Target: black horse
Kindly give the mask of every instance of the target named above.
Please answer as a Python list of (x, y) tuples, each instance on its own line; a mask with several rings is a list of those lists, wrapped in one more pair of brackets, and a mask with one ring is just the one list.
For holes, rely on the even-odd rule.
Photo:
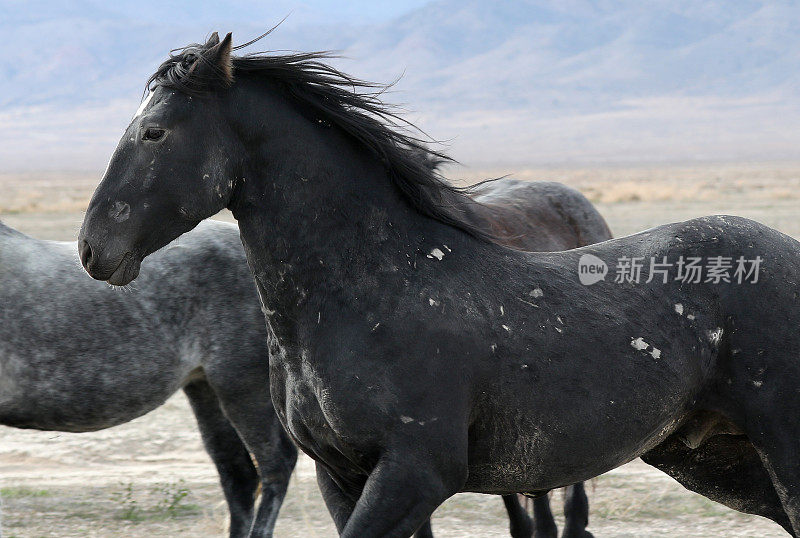
[[(418, 140), (388, 124), (394, 117), (373, 94), (353, 91), (365, 85), (327, 66), (315, 54), (232, 56), (230, 35), (176, 52), (152, 77), (153, 95), (123, 137), (90, 204), (78, 242), (83, 265), (93, 277), (120, 285), (135, 279), (142, 259), (222, 208), (229, 207), (235, 215), (268, 322), (272, 398), (280, 420), (296, 443), (317, 461), (319, 485), (340, 532), (347, 537), (408, 536), (421, 526), (439, 504), (458, 491), (536, 493), (588, 479), (640, 456), (682, 481), (688, 487), (733, 508), (770, 517), (795, 535), (800, 531), (800, 469), (797, 464), (800, 363), (799, 312), (800, 243), (758, 223), (735, 217), (709, 217), (660, 227), (631, 236), (565, 252), (529, 253), (502, 247), (477, 224), (476, 202), (422, 166), (413, 154), (424, 150)], [(719, 265), (726, 260), (752, 260), (746, 274), (720, 275)], [(687, 263), (696, 267), (696, 259), (716, 260), (718, 269), (687, 278)], [(625, 269), (650, 259), (648, 280)], [(581, 282), (583, 266), (598, 279), (591, 286)], [(617, 278), (603, 278), (616, 259)]]

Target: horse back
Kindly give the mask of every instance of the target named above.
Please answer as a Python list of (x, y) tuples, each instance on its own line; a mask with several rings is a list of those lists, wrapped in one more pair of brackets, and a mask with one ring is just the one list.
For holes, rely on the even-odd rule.
[(486, 222), (486, 226), (507, 246), (529, 251), (551, 251), (571, 249), (607, 240), (612, 237), (609, 227), (598, 211), (583, 194), (561, 183), (538, 181), (530, 182), (505, 178), (479, 186), (473, 198), (483, 206), (479, 210)]

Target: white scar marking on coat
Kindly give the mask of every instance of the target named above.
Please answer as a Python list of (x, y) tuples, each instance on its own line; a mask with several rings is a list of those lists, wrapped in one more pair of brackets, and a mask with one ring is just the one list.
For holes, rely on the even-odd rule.
[(543, 296), (544, 295), (542, 290), (541, 289), (537, 287), (529, 293), (529, 295), (535, 298), (539, 298)]
[(521, 298), (516, 298), (520, 301), (528, 305), (533, 307), (538, 308), (539, 306), (523, 299)]
[(631, 346), (635, 348), (637, 350), (644, 350), (648, 348), (649, 344), (644, 341), (642, 337), (639, 337), (635, 339), (632, 339), (631, 344)]
[(557, 332), (562, 333), (563, 333), (562, 329), (558, 327), (554, 327)]
[(448, 253), (452, 252), (452, 249), (446, 245), (443, 244), (444, 250), (445, 248), (448, 252)]
[(688, 314), (687, 317), (687, 319), (691, 320), (695, 320), (695, 316), (692, 314)]
[(445, 255), (443, 251), (438, 248), (435, 248), (431, 250), (431, 252), (426, 256), (429, 258), (435, 258), (439, 260), (442, 260), (444, 256)]
[(130, 207), (126, 202), (116, 201), (113, 206), (109, 213), (109, 216), (119, 223), (123, 222), (129, 219), (130, 215)]
[(557, 316), (557, 321), (561, 324), (563, 325), (564, 324), (561, 318), (559, 317), (561, 316)]
[(493, 353), (495, 353), (496, 352), (497, 346), (496, 344), (492, 344), (490, 347)]
[(651, 352), (650, 353), (652, 357), (656, 359), (660, 358), (661, 354), (661, 351), (657, 348), (653, 348), (653, 351)]
[(510, 328), (506, 325), (502, 324), (504, 325), (501, 325), (502, 328), (506, 330), (506, 331), (510, 333)]
[(405, 424), (409, 423), (414, 421), (415, 419), (412, 418), (407, 416), (400, 416), (400, 420)]
[(710, 342), (714, 345), (718, 345), (721, 340), (723, 333), (723, 329), (719, 327), (712, 331), (708, 331), (708, 337)]
[(500, 305), (500, 312), (501, 316), (504, 316), (504, 309), (503, 305)]
[(763, 384), (763, 381), (753, 381), (753, 385), (758, 388), (759, 386), (760, 388)]
[(150, 91), (144, 101), (141, 103), (134, 116), (134, 119), (140, 116), (144, 111), (147, 106), (150, 102), (153, 97), (154, 93), (153, 91)]
[(321, 320), (321, 312), (318, 312), (318, 319), (317, 323), (319, 324)]
[(380, 326), (380, 322), (376, 323), (372, 329), (373, 332)]
[(678, 303), (674, 305), (675, 312), (679, 314), (680, 315), (682, 315), (684, 311), (683, 305), (680, 303)]
[(439, 304), (440, 303), (432, 298), (429, 298), (429, 302), (430, 306), (438, 306)]

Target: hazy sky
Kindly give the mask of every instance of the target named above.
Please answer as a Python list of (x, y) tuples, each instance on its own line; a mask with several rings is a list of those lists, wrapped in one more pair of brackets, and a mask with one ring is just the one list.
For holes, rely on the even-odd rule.
[[(299, 5), (304, 4), (312, 8), (317, 9), (324, 13), (342, 17), (352, 21), (389, 19), (426, 4), (429, 0), (404, 0), (400, 1), (384, 0), (360, 0), (344, 2), (340, 0), (308, 0), (304, 2), (294, 2)], [(291, 5), (291, 2), (284, 2)]]
[[(205, 22), (218, 23), (229, 13), (240, 19), (243, 12), (247, 13), (250, 20), (271, 20), (291, 13), (287, 23), (330, 23), (334, 22), (363, 23), (384, 21), (405, 13), (428, 3), (431, 0), (401, 0), (397, 1), (383, 0), (358, 0), (343, 2), (339, 0), (272, 0), (268, 1), (240, 0), (230, 0), (224, 3), (192, 3), (190, 17), (193, 23)], [(164, 16), (176, 19), (173, 5), (165, 6), (161, 0), (118, 0), (112, 3), (108, 3), (97, 0), (83, 0), (72, 5), (73, 10), (85, 10), (89, 12), (95, 9), (120, 13), (132, 19), (143, 21), (162, 20)], [(44, 0), (44, 5), (51, 4), (53, 0)], [(177, 24), (186, 20), (175, 20)], [(177, 2), (185, 6), (186, 2)]]

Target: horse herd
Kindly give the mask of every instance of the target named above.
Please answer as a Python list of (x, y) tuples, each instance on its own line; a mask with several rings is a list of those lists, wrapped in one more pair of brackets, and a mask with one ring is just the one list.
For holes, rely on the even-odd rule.
[[(231, 38), (214, 35), (205, 42), (174, 51), (147, 83), (149, 94), (126, 130), (89, 205), (77, 245), (36, 240), (0, 224), (0, 423), (13, 427), (80, 432), (112, 427), (151, 411), (181, 388), (192, 406), (207, 451), (217, 467), (231, 517), (230, 536), (271, 536), (299, 448), (315, 460), (320, 490), (339, 533), (345, 537), (432, 536), (429, 516), (446, 498), (463, 491), (502, 495), (514, 537), (558, 535), (546, 492), (567, 486), (564, 537), (588, 537), (588, 502), (581, 482), (640, 457), (695, 492), (740, 511), (768, 517), (796, 537), (800, 532), (800, 468), (797, 464), (800, 378), (799, 242), (762, 225), (739, 217), (709, 217), (660, 227), (614, 240), (604, 220), (581, 194), (560, 184), (499, 179), (466, 190), (451, 186), (439, 173), (443, 158), (397, 125), (399, 118), (380, 99), (380, 89), (331, 68), (320, 53), (234, 55)], [(587, 285), (578, 270), (587, 259), (603, 265), (644, 260), (643, 278), (601, 276)], [(715, 270), (693, 279), (685, 275), (690, 260), (715, 260)], [(80, 266), (92, 277), (119, 287), (138, 279), (135, 293), (121, 294), (86, 277)], [(239, 225), (202, 221), (226, 207)], [(747, 273), (720, 273), (723, 260), (730, 269), (756, 259)], [(520, 505), (517, 493), (534, 497), (534, 519)]]

